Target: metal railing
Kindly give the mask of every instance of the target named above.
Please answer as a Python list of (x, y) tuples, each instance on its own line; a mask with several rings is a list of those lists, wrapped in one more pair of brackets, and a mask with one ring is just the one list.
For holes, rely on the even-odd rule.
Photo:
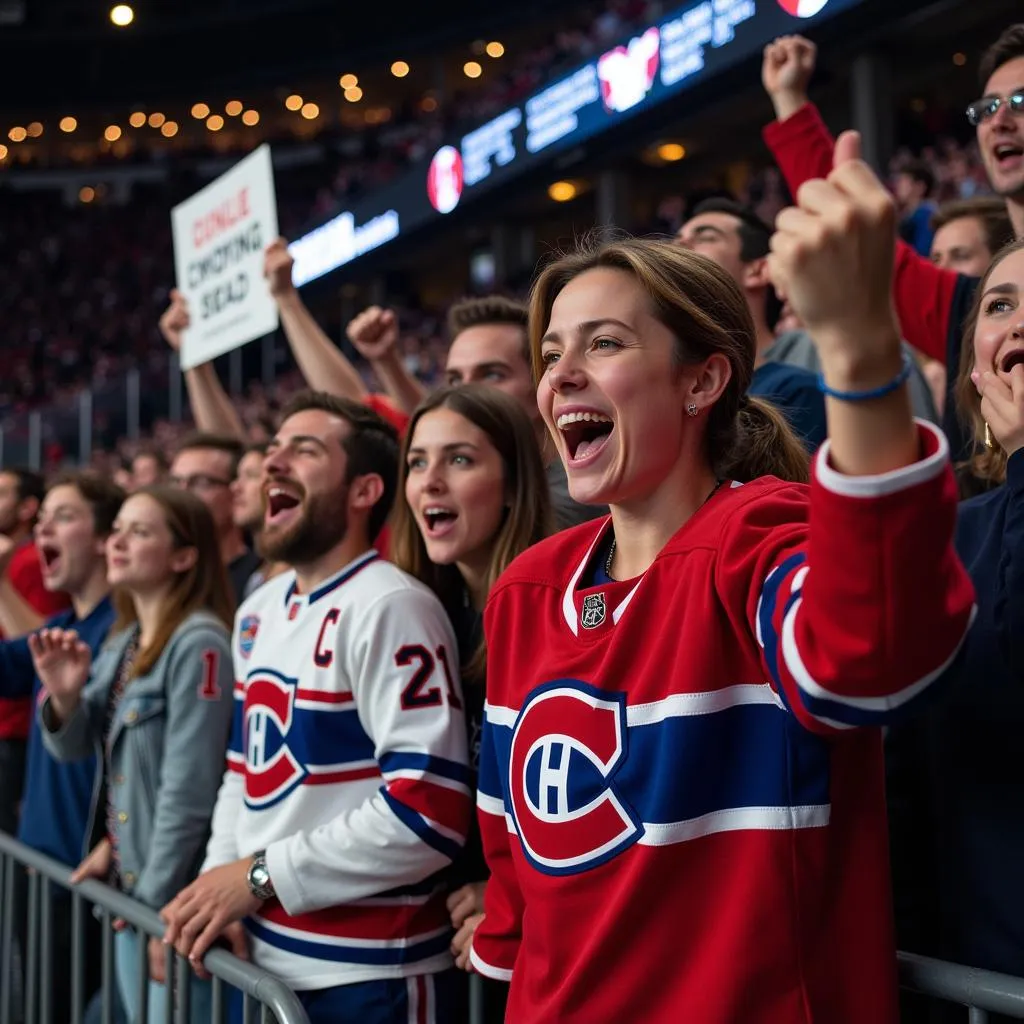
[[(82, 1024), (85, 999), (85, 916), (91, 906), (98, 909), (102, 926), (101, 995), (101, 1024), (114, 1023), (114, 921), (120, 917), (139, 933), (139, 1012), (136, 1024), (147, 1024), (149, 964), (143, 936), (161, 936), (165, 927), (155, 911), (101, 882), (90, 880), (71, 885), (70, 868), (0, 832), (0, 905), (3, 909), (0, 931), (0, 1024), (12, 1024), (14, 1017), (14, 914), (16, 871), (28, 869), (26, 949), (22, 952), (24, 981), (24, 1019), (27, 1024), (65, 1024), (52, 1019), (52, 996), (56, 968), (70, 973), (70, 1024)], [(294, 992), (279, 979), (223, 950), (212, 949), (202, 964), (212, 976), (211, 1024), (225, 1020), (226, 984), (242, 992), (244, 1024), (255, 1024), (258, 1008), (261, 1024), (309, 1024), (308, 1017)], [(179, 985), (166, 984), (166, 1019), (181, 1024), (190, 1024), (190, 995), (192, 971), (186, 959), (167, 949), (166, 978), (177, 977)], [(70, 893), (71, 935), (70, 964), (53, 964), (54, 885)]]
[(1024, 1019), (1024, 979), (1012, 976), (951, 963), (911, 953), (901, 952), (898, 956), (900, 984), (905, 989), (968, 1007), (968, 1024), (987, 1024), (990, 1013), (998, 1013), (1017, 1019)]

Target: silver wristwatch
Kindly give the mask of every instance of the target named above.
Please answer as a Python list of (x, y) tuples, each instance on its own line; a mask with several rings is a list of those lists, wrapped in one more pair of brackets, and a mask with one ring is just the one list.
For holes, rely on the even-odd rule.
[(272, 898), (276, 893), (267, 867), (265, 851), (261, 851), (255, 853), (247, 873), (247, 884), (253, 896), (264, 901)]

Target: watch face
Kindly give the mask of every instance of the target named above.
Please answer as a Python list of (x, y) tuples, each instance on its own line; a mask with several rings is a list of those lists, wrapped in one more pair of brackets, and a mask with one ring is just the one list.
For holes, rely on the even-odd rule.
[(254, 865), (251, 872), (252, 882), (258, 887), (263, 888), (269, 883), (269, 873), (264, 864), (260, 863)]

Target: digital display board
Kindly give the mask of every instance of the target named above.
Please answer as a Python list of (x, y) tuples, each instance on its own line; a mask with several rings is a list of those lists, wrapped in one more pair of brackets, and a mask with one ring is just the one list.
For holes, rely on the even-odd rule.
[(299, 287), (349, 263), (371, 251), (440, 218), (556, 154), (612, 128), (628, 118), (678, 96), (687, 87), (751, 56), (776, 36), (798, 32), (860, 2), (856, 0), (701, 0), (676, 9), (657, 23), (634, 31), (629, 38), (535, 92), (529, 98), (444, 146), (396, 180), (291, 244), (295, 265), (292, 278)]

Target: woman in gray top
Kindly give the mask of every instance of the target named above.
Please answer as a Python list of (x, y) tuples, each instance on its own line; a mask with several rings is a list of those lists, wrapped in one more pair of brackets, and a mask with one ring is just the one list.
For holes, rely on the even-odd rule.
[[(89, 648), (74, 631), (44, 630), (29, 640), (37, 672), (48, 694), (38, 710), (45, 744), (57, 759), (72, 760), (98, 754), (106, 774), (105, 837), (78, 869), (77, 878), (102, 878), (151, 907), (160, 908), (196, 876), (207, 840), (210, 819), (223, 772), (233, 704), (229, 625), (234, 611), (228, 582), (216, 545), (214, 525), (204, 504), (188, 492), (150, 487), (125, 500), (107, 544), (108, 574), (119, 615), (110, 639), (93, 664)], [(139, 1016), (139, 953), (135, 933), (125, 929), (116, 937), (117, 973), (121, 997), (131, 1020)], [(164, 1022), (166, 952), (159, 938), (149, 938), (149, 1022)], [(195, 983), (191, 1003), (196, 1020), (208, 1004), (209, 990)]]

